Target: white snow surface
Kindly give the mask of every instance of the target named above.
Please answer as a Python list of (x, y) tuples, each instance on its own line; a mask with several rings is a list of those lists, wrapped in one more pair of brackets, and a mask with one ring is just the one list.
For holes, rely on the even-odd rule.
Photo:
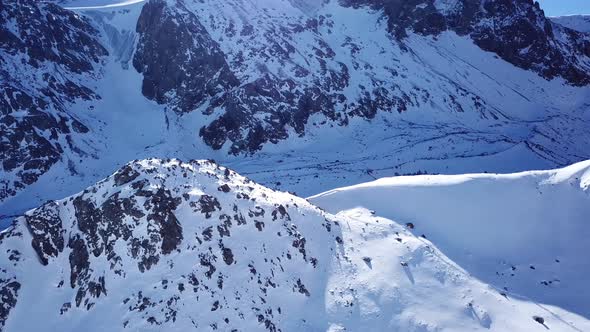
[(473, 174), (448, 176), (436, 175), (384, 178), (376, 181), (330, 191), (308, 198), (308, 200), (332, 213), (347, 214), (363, 209), (374, 211), (375, 216), (392, 220), (402, 225), (412, 223), (412, 234), (426, 238), (439, 248), (448, 258), (468, 272), (473, 277), (513, 296), (536, 303), (541, 307), (556, 306), (588, 318), (590, 313), (590, 291), (586, 286), (589, 281), (590, 261), (583, 257), (590, 249), (590, 185), (590, 160), (554, 171), (534, 171), (507, 175), (489, 174)]
[(104, 9), (111, 8), (126, 6), (147, 1), (145, 0), (125, 0), (123, 1), (119, 0), (115, 1), (111, 0), (64, 0), (59, 3), (67, 9), (76, 10)]
[[(269, 330), (265, 318), (281, 331), (562, 331), (589, 331), (590, 323), (588, 284), (590, 267), (585, 256), (589, 249), (589, 209), (590, 161), (559, 170), (503, 175), (422, 176), (393, 178), (331, 191), (308, 199), (330, 212), (325, 212), (296, 196), (267, 189), (212, 163), (146, 160), (129, 164), (141, 174), (130, 183), (117, 186), (112, 176), (79, 194), (55, 203), (67, 239), (80, 235), (72, 201), (78, 197), (99, 205), (114, 195), (136, 199), (141, 207), (146, 198), (133, 196), (133, 183), (147, 182), (145, 188), (170, 190), (174, 198), (188, 196), (173, 212), (183, 229), (183, 239), (176, 251), (161, 256), (160, 261), (142, 274), (123, 239), (116, 239), (115, 253), (122, 258), (109, 266), (110, 258), (90, 256), (91, 279), (103, 276), (107, 293), (88, 298), (90, 305), (75, 306), (76, 288), (70, 287), (69, 247), (42, 266), (31, 246), (31, 237), (23, 219), (0, 240), (0, 260), (8, 263), (9, 249), (18, 249), (22, 260), (1, 270), (0, 279), (15, 277), (22, 285), (16, 306), (6, 322), (5, 331), (55, 330), (92, 332), (110, 330), (158, 331)], [(133, 236), (139, 239), (150, 237), (150, 219), (129, 216), (117, 222), (134, 226)], [(221, 207), (208, 217), (189, 203), (207, 194), (217, 198)], [(215, 230), (226, 213), (243, 213), (247, 223), (231, 225), (229, 236)], [(197, 260), (200, 255), (217, 255), (215, 272), (208, 278), (202, 275), (209, 269)], [(233, 250), (233, 263), (223, 263), (218, 245)], [(305, 255), (291, 244), (293, 237), (305, 239)], [(195, 290), (186, 278), (193, 273), (199, 279)], [(202, 243), (204, 231), (212, 225), (212, 238)], [(310, 296), (298, 291), (297, 280), (301, 281)], [(253, 217), (246, 212), (267, 210), (262, 216)], [(284, 205), (287, 215), (271, 213)], [(59, 310), (69, 301), (72, 306), (61, 315)], [(220, 185), (229, 185), (231, 192), (218, 191)], [(261, 230), (257, 230), (255, 220), (265, 222)], [(532, 319), (542, 316), (545, 327)], [(6, 236), (10, 232), (23, 234), (19, 236)], [(238, 198), (248, 192), (248, 200)], [(316, 267), (309, 262), (316, 257)], [(217, 286), (220, 277), (224, 287)]]

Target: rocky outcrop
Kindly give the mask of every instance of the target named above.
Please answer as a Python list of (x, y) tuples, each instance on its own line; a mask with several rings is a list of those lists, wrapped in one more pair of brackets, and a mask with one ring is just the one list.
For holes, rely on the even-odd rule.
[(495, 53), (503, 59), (521, 68), (533, 70), (548, 79), (560, 77), (574, 85), (590, 85), (590, 36), (552, 24), (544, 15), (537, 2), (532, 0), (496, 0), (492, 1), (452, 0), (412, 0), (378, 1), (368, 0), (343, 0), (344, 5), (357, 6), (369, 6), (383, 11), (388, 20), (389, 30), (401, 41), (409, 31), (424, 35), (437, 35), (444, 31), (451, 30), (460, 35), (468, 35), (483, 50)]
[(54, 4), (26, 0), (0, 3), (0, 90), (3, 97), (0, 101), (0, 159), (2, 177), (0, 181), (0, 200), (13, 195), (22, 188), (33, 183), (61, 158), (64, 148), (82, 153), (73, 137), (87, 133), (88, 128), (68, 112), (67, 105), (79, 99), (88, 100), (100, 98), (83, 82), (95, 76), (95, 70), (102, 58), (109, 54), (97, 39), (98, 31), (91, 26), (88, 20)]
[[(9, 315), (16, 305), (21, 284), (12, 270), (20, 264), (22, 259), (22, 253), (16, 248), (11, 248), (6, 250), (6, 255), (2, 259), (3, 264), (0, 268), (0, 331), (2, 331), (8, 319)], [(22, 236), (23, 234), (21, 230), (11, 229), (0, 233), (0, 246), (5, 243), (9, 243), (11, 240), (22, 241)]]
[(162, 104), (167, 103), (177, 112), (190, 112), (213, 97), (239, 84), (227, 65), (224, 56), (216, 42), (211, 39), (208, 33), (199, 21), (196, 15), (185, 8), (183, 2), (179, 1), (170, 4), (163, 0), (150, 0), (143, 8), (138, 20), (136, 30), (140, 37), (133, 61), (133, 65), (143, 76), (142, 92), (148, 98)]
[(8, 280), (0, 279), (0, 301), (0, 320), (0, 331), (4, 325), (12, 308), (13, 309), (17, 302), (18, 292), (21, 286), (20, 283), (14, 280)]
[[(194, 317), (194, 328), (214, 325), (230, 330), (240, 327), (245, 318), (250, 325), (277, 332), (284, 323), (282, 316), (296, 313), (295, 308), (325, 296), (316, 279), (330, 263), (330, 256), (339, 234), (338, 222), (303, 200), (291, 195), (282, 196), (210, 161), (145, 160), (130, 163), (111, 176), (79, 194), (60, 201), (50, 202), (20, 218), (8, 232), (0, 233), (0, 260), (15, 263), (0, 270), (0, 328), (17, 305), (22, 271), (65, 269), (65, 273), (44, 276), (44, 280), (52, 280), (52, 290), (46, 288), (47, 294), (59, 294), (54, 306), (44, 308), (52, 325), (64, 315), (78, 315), (82, 318), (94, 316), (93, 308), (102, 303), (118, 303), (117, 317), (105, 317), (121, 328), (138, 328), (142, 326), (170, 326), (179, 320), (186, 324), (188, 315)], [(279, 308), (273, 298), (277, 295), (301, 305)], [(37, 256), (21, 258), (12, 250), (17, 248)], [(307, 236), (316, 239), (318, 244), (306, 242)], [(63, 298), (73, 298), (72, 302), (60, 303)], [(33, 241), (26, 244), (24, 239), (30, 237)]]

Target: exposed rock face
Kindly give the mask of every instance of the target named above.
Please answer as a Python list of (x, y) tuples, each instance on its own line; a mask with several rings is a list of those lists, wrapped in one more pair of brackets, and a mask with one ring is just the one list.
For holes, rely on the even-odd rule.
[[(290, 135), (304, 136), (310, 116), (321, 115), (324, 124), (346, 126), (352, 116), (371, 120), (378, 112), (402, 112), (429, 102), (442, 103), (445, 108), (461, 111), (472, 109), (484, 113), (492, 112), (476, 95), (468, 96), (472, 103), (461, 102), (455, 95), (470, 95), (467, 91), (450, 92), (452, 97), (435, 102), (429, 93), (416, 85), (410, 89), (400, 87), (397, 80), (403, 78), (404, 66), (386, 68), (391, 78), (381, 79), (374, 75), (368, 80), (358, 78), (376, 69), (358, 54), (362, 50), (361, 41), (350, 38), (338, 46), (340, 54), (333, 50), (334, 44), (328, 42), (333, 36), (334, 23), (330, 15), (317, 14), (324, 4), (320, 2), (312, 4), (307, 1), (282, 1), (280, 7), (284, 12), (282, 21), (271, 16), (261, 16), (260, 11), (268, 10), (255, 3), (245, 7), (239, 0), (228, 3), (229, 11), (205, 1), (199, 3), (153, 0), (144, 7), (137, 27), (141, 37), (134, 63), (137, 69), (144, 74), (143, 92), (150, 99), (169, 104), (179, 112), (187, 112), (207, 103), (202, 111), (207, 115), (216, 115), (215, 119), (201, 127), (200, 134), (206, 144), (217, 150), (224, 148), (233, 154), (254, 153), (266, 143), (277, 143)], [(342, 0), (341, 4), (358, 8), (366, 6), (383, 11), (388, 20), (389, 29), (395, 38), (390, 41), (404, 49), (404, 39), (410, 31), (423, 35), (437, 35), (447, 30), (470, 36), (478, 46), (521, 68), (533, 70), (546, 78), (564, 77), (570, 84), (583, 85), (590, 83), (587, 37), (573, 31), (553, 26), (544, 16), (543, 12), (531, 0), (507, 1), (452, 1), (442, 0), (382, 1)], [(349, 50), (353, 62), (343, 61), (342, 50)], [(298, 9), (288, 10), (289, 5)], [(279, 65), (281, 70), (271, 69)]]
[(231, 88), (239, 83), (230, 70), (220, 49), (216, 42), (211, 39), (206, 30), (201, 24), (195, 14), (187, 10), (182, 1), (177, 1), (172, 4), (173, 10), (165, 0), (151, 0), (143, 8), (137, 24), (137, 32), (140, 36), (138, 46), (133, 61), (133, 65), (139, 72), (144, 74), (142, 91), (145, 96), (162, 104), (167, 103), (177, 112), (190, 112), (214, 96)]
[[(257, 152), (265, 143), (276, 143), (287, 138), (292, 128), (295, 135), (303, 136), (309, 118), (316, 113), (336, 125), (347, 125), (350, 117), (357, 116), (371, 119), (378, 111), (403, 112), (409, 105), (418, 106), (428, 93), (416, 87), (410, 91), (402, 91), (394, 81), (386, 82), (373, 79), (368, 87), (351, 80), (350, 67), (337, 59), (337, 54), (323, 38), (319, 30), (332, 28), (333, 23), (330, 18), (323, 15), (316, 17), (289, 16), (284, 23), (261, 15), (260, 4), (245, 9), (247, 13), (235, 12), (241, 17), (219, 16), (216, 12), (204, 16), (202, 10), (181, 2), (167, 2), (152, 0), (145, 5), (138, 23), (138, 32), (142, 35), (134, 61), (135, 67), (144, 74), (143, 94), (159, 102), (167, 102), (180, 112), (190, 111), (207, 101), (203, 113), (207, 115), (222, 114), (201, 128), (200, 135), (206, 143), (214, 149), (221, 149), (227, 143), (226, 149), (233, 154)], [(313, 4), (306, 1), (284, 2), (285, 7), (292, 5), (311, 15), (322, 6), (322, 2)], [(346, 97), (345, 88), (362, 89), (358, 97)], [(281, 65), (280, 73), (266, 67), (265, 62)], [(235, 46), (221, 50), (217, 43), (222, 41)], [(355, 71), (367, 70), (360, 63), (355, 63)], [(243, 5), (232, 2), (234, 11)], [(302, 45), (299, 40), (309, 39), (309, 43)], [(350, 41), (349, 48), (355, 48), (354, 42)]]
[[(63, 272), (45, 276), (54, 286), (59, 298), (73, 298), (72, 302), (60, 303), (44, 309), (54, 322), (64, 315), (93, 315), (96, 305), (109, 305), (122, 308), (116, 316), (107, 318), (121, 326), (134, 329), (143, 326), (171, 326), (178, 320), (195, 328), (216, 326), (221, 329), (242, 329), (244, 324), (270, 331), (282, 330), (286, 321), (282, 315), (296, 315), (306, 304), (324, 297), (324, 292), (317, 283), (317, 276), (328, 267), (339, 229), (336, 221), (302, 199), (286, 194), (280, 195), (212, 162), (198, 161), (183, 163), (178, 161), (147, 160), (130, 163), (113, 175), (77, 195), (61, 201), (51, 202), (28, 213), (0, 238), (0, 260), (12, 263), (0, 269), (0, 331), (10, 313), (18, 303), (19, 281), (40, 267), (46, 271), (59, 270)], [(291, 307), (275, 308), (274, 296), (297, 303)], [(16, 248), (37, 257), (21, 258)], [(306, 241), (306, 237), (314, 238), (313, 244)], [(25, 238), (31, 237), (33, 242), (26, 243)], [(231, 189), (220, 192), (219, 187)]]
[[(270, 75), (265, 76), (245, 85), (214, 100), (206, 112), (213, 113), (218, 108), (222, 108), (225, 113), (220, 117), (201, 129), (200, 134), (205, 142), (214, 149), (220, 149), (227, 141), (231, 142), (230, 153), (237, 154), (243, 152), (254, 152), (260, 149), (267, 142), (276, 143), (288, 137), (287, 128), (293, 128), (297, 134), (303, 135), (309, 117), (314, 114), (323, 114), (329, 119), (343, 125), (347, 123), (347, 116), (335, 111), (336, 102), (346, 97), (338, 94), (329, 94), (323, 89), (319, 87), (302, 88), (294, 80), (281, 80)], [(331, 72), (335, 75), (345, 75), (340, 77), (341, 84), (347, 84), (345, 72), (338, 73)]]
[(3, 96), (0, 100), (0, 159), (3, 175), (0, 181), (0, 200), (13, 195), (20, 189), (33, 183), (55, 163), (60, 159), (65, 148), (82, 153), (73, 137), (88, 132), (88, 128), (68, 112), (68, 104), (79, 99), (89, 100), (100, 97), (83, 83), (94, 75), (101, 58), (109, 54), (97, 39), (98, 31), (93, 28), (87, 20), (54, 4), (25, 0), (0, 3), (0, 90)]
[(0, 299), (3, 301), (0, 301), (0, 329), (4, 326), (9, 314), (11, 310), (16, 304), (17, 300), (18, 292), (21, 286), (19, 282), (13, 280), (7, 279), (9, 280), (0, 279)]
[(47, 265), (50, 258), (53, 257), (57, 257), (59, 253), (63, 251), (64, 247), (63, 228), (62, 221), (59, 215), (59, 206), (54, 202), (52, 202), (40, 207), (38, 213), (33, 216), (26, 216), (26, 221), (27, 227), (32, 237), (32, 246), (35, 250), (42, 264)]
[[(6, 256), (2, 257), (4, 265), (0, 267), (0, 330), (1, 332), (11, 311), (16, 305), (19, 291), (21, 287), (21, 283), (17, 279), (15, 274), (8, 269), (16, 268), (21, 261), (22, 254), (18, 249), (13, 248), (6, 250)], [(23, 234), (21, 230), (11, 229), (10, 230), (0, 233), (0, 245), (13, 239), (21, 240)]]
[(589, 53), (590, 37), (569, 29), (554, 25), (544, 15), (537, 2), (532, 0), (481, 0), (477, 1), (469, 0), (398, 0), (392, 1), (342, 0), (345, 4), (355, 6), (367, 5), (383, 10), (388, 19), (390, 31), (400, 40), (407, 36), (408, 30), (425, 35), (437, 35), (446, 30), (451, 30), (461, 35), (469, 35), (477, 45), (486, 51), (493, 52), (505, 60), (519, 67), (537, 72), (544, 77), (550, 79), (561, 77), (575, 85), (590, 85), (590, 51)]

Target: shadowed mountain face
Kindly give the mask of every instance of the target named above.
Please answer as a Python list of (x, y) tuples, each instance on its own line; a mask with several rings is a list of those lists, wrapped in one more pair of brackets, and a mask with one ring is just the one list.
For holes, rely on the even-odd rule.
[(178, 3), (175, 11), (163, 1), (153, 1), (146, 4), (143, 8), (137, 24), (137, 32), (140, 36), (139, 43), (133, 61), (134, 66), (138, 72), (144, 74), (142, 89), (143, 94), (148, 98), (163, 104), (168, 103), (177, 110), (183, 112), (190, 112), (217, 94), (236, 86), (238, 82), (231, 72), (217, 43), (211, 39), (206, 30), (200, 23), (195, 15), (186, 9), (182, 3)]
[[(56, 198), (48, 186), (58, 179), (66, 194), (72, 194), (113, 171), (131, 158), (155, 156), (211, 157), (226, 159), (268, 185), (285, 176), (284, 189), (314, 193), (333, 186), (396, 173), (451, 172), (449, 160), (469, 160), (461, 171), (495, 171), (514, 170), (560, 166), (590, 157), (584, 145), (589, 142), (588, 123), (590, 36), (548, 21), (533, 1), (484, 0), (370, 1), (351, 0), (331, 1), (283, 0), (269, 1), (154, 0), (112, 7), (67, 10), (54, 4), (29, 1), (1, 4), (0, 82), (6, 97), (1, 99), (0, 201), (13, 200), (1, 215), (22, 212), (26, 201)], [(42, 179), (38, 189), (27, 190)], [(303, 173), (290, 180), (294, 170)], [(343, 167), (336, 174), (332, 165)]]

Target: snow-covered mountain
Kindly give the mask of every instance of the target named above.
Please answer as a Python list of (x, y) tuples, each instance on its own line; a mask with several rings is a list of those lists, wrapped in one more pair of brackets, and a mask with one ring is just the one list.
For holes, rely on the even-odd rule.
[(89, 133), (89, 128), (83, 124), (71, 110), (68, 104), (83, 100), (87, 101), (99, 99), (99, 95), (82, 82), (95, 76), (100, 59), (109, 54), (95, 36), (100, 33), (84, 18), (53, 4), (17, 1), (0, 3), (0, 88), (3, 96), (0, 100), (1, 169), (0, 186), (0, 200), (14, 195), (26, 186), (33, 183), (59, 161), (64, 160), (71, 154), (87, 155), (92, 153), (92, 146), (85, 144), (84, 134)]
[(400, 177), (333, 191), (309, 199), (335, 214), (331, 214), (295, 196), (265, 188), (211, 161), (148, 160), (130, 162), (111, 176), (73, 196), (49, 203), (28, 212), (0, 235), (0, 261), (7, 263), (0, 270), (0, 331), (54, 330), (59, 331), (162, 331), (264, 331), (545, 331), (585, 331), (590, 329), (587, 282), (588, 264), (582, 253), (589, 251), (588, 236), (590, 165), (587, 161), (561, 170), (498, 176), (489, 175)]
[[(590, 135), (590, 34), (584, 17), (546, 18), (536, 1), (524, 0), (0, 0), (0, 230), (0, 255), (0, 331), (215, 331), (545, 331), (590, 331), (590, 263), (583, 255), (590, 250), (590, 161)], [(466, 175), (435, 175), (431, 173), (479, 173)], [(552, 169), (574, 164), (557, 170), (518, 172), (533, 169)]]
[(590, 314), (589, 291), (583, 286), (590, 278), (584, 275), (590, 268), (590, 261), (580, 258), (580, 253), (589, 251), (590, 244), (586, 241), (575, 241), (572, 237), (586, 238), (590, 237), (590, 226), (587, 221), (590, 214), (590, 160), (555, 171), (541, 171), (502, 175), (493, 174), (443, 175), (431, 175), (385, 178), (376, 181), (334, 190), (311, 197), (309, 201), (333, 213), (353, 213), (360, 208), (371, 210), (378, 216), (394, 220), (401, 224), (412, 223), (412, 234), (429, 239), (452, 260), (480, 280), (496, 287), (542, 303), (556, 305), (586, 317)]
[(266, 185), (307, 195), (384, 176), (419, 173), (506, 172), (559, 167), (589, 158), (590, 36), (548, 21), (534, 1), (472, 0), (370, 1), (244, 0), (56, 1), (52, 3), (24, 0), (2, 2), (0, 13), (1, 115), (0, 215), (18, 214), (49, 199), (63, 198), (95, 183), (132, 159), (180, 157), (186, 159), (213, 158)]
[(590, 33), (590, 15), (572, 15), (568, 16), (564, 16), (554, 17), (549, 18), (554, 22), (571, 29), (582, 32), (586, 33)]

